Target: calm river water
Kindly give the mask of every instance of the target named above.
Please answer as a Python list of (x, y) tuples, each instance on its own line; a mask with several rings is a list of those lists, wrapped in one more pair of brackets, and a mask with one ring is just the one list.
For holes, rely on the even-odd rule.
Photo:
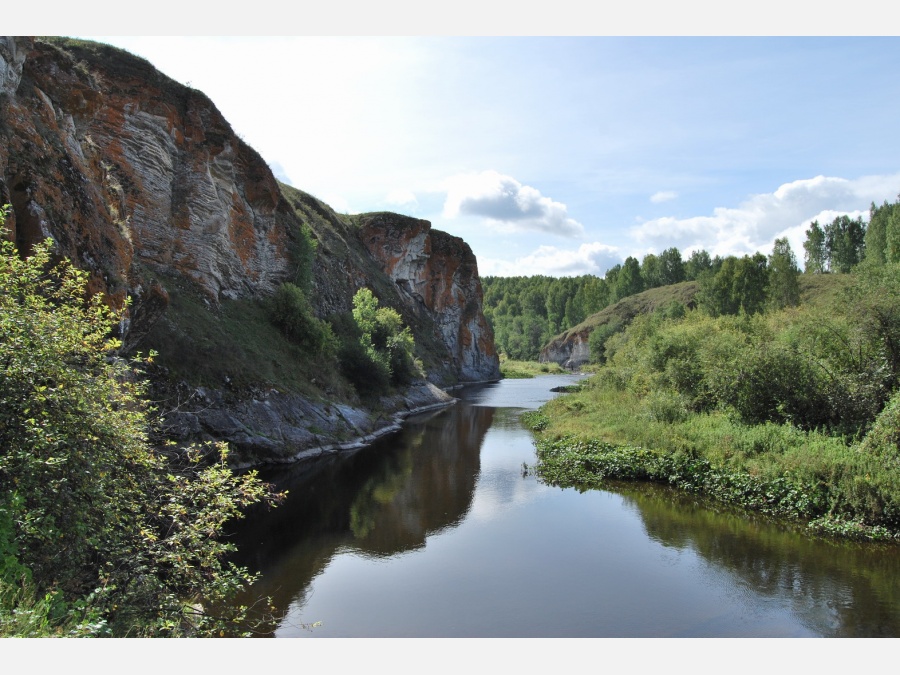
[(263, 477), (290, 491), (287, 501), (274, 511), (249, 516), (235, 537), (242, 552), (239, 562), (263, 573), (250, 598), (270, 595), (283, 618), (270, 629), (274, 637), (703, 637), (900, 636), (900, 548), (813, 540), (781, 525), (703, 504), (654, 485), (615, 485), (607, 491), (580, 492), (543, 485), (522, 468), (535, 462), (533, 442), (518, 417), (554, 396), (549, 389), (573, 381), (571, 376), (547, 376), (530, 380), (510, 380), (460, 390), (461, 402), (440, 412), (409, 419), (402, 430), (354, 454), (307, 462)]

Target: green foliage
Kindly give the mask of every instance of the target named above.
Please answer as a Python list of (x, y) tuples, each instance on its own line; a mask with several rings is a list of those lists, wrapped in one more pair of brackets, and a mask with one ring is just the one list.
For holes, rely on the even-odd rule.
[(613, 317), (610, 321), (598, 325), (590, 334), (588, 339), (590, 354), (590, 362), (601, 364), (606, 361), (606, 342), (611, 336), (624, 330), (623, 322), (617, 317)]
[(383, 393), (392, 385), (397, 386), (408, 384), (419, 372), (414, 357), (415, 344), (409, 327), (405, 327), (399, 312), (387, 307), (380, 307), (377, 299), (369, 288), (361, 288), (354, 296), (351, 318), (335, 318), (335, 323), (341, 326), (339, 334), (344, 336), (338, 355), (342, 370), (347, 378), (357, 387), (361, 394), (368, 395)]
[(900, 263), (900, 201), (892, 207), (888, 217), (885, 238), (885, 257), (887, 262), (896, 263)]
[(618, 300), (639, 293), (645, 289), (644, 282), (641, 273), (640, 264), (636, 258), (629, 256), (625, 261), (617, 275), (613, 295), (616, 300)]
[[(273, 498), (254, 473), (236, 477), (227, 467), (224, 448), (215, 449), (206, 462), (199, 448), (168, 456), (153, 450), (148, 441), (148, 409), (137, 363), (115, 357), (118, 341), (108, 337), (118, 318), (97, 295), (85, 302), (87, 275), (65, 263), (50, 267), (50, 244), (37, 245), (30, 257), (22, 260), (4, 239), (0, 259), (0, 539), (2, 543), (4, 593), (25, 589), (14, 600), (42, 621), (88, 620), (90, 625), (105, 626), (115, 635), (205, 635), (227, 630), (245, 617), (208, 613), (210, 605), (232, 594), (251, 579), (245, 570), (228, 565), (223, 557), (232, 547), (220, 539), (224, 522), (239, 516), (244, 505)], [(52, 606), (40, 603), (52, 596)]]
[(279, 327), (288, 339), (315, 355), (330, 359), (335, 355), (336, 343), (330, 324), (315, 317), (307, 296), (297, 285), (286, 283), (280, 286), (269, 301), (269, 309), (272, 322)]
[(697, 297), (698, 305), (713, 316), (734, 315), (739, 313), (756, 314), (765, 308), (769, 280), (766, 257), (758, 252), (752, 256), (746, 255), (739, 259), (733, 256), (725, 259), (717, 272), (707, 271), (700, 278), (700, 287)]
[[(848, 279), (832, 275), (804, 277), (800, 286), (807, 305), (764, 313), (712, 316), (705, 312), (670, 313), (662, 310), (637, 316), (629, 326), (604, 341), (606, 362), (580, 392), (553, 400), (541, 409), (538, 475), (559, 483), (591, 487), (606, 478), (654, 480), (775, 515), (808, 519), (813, 532), (869, 539), (895, 538), (900, 529), (900, 398), (896, 393), (900, 387), (900, 265), (859, 265)], [(737, 260), (724, 260), (721, 271), (734, 271)], [(556, 449), (545, 454), (544, 443)]]
[(643, 290), (677, 284), (712, 266), (709, 254), (704, 251), (695, 252), (688, 263), (683, 263), (679, 249), (672, 247), (657, 255), (649, 254), (640, 264), (634, 257), (609, 269), (603, 279), (593, 275), (557, 278), (541, 276), (525, 277), (486, 277), (482, 279), (484, 294), (484, 312), (493, 329), (498, 351), (515, 360), (532, 361), (538, 358), (543, 347), (555, 336), (588, 322), (602, 323), (591, 318), (615, 303), (634, 296)]
[(884, 378), (883, 386), (888, 390), (893, 390), (900, 386), (900, 263), (893, 263), (882, 266), (867, 266), (859, 270), (852, 285), (846, 291), (844, 301), (857, 340), (849, 345), (851, 353), (860, 355), (867, 365), (860, 364), (858, 369), (874, 375), (880, 373)]
[(608, 290), (603, 280), (589, 274), (578, 278), (522, 277), (486, 277), (482, 279), (484, 294), (484, 312), (494, 331), (495, 343), (499, 351), (515, 361), (536, 361), (542, 348), (552, 336), (580, 322), (588, 315), (605, 307), (608, 302)]
[(852, 219), (844, 215), (836, 218), (824, 228), (825, 240), (825, 247), (827, 252), (830, 271), (844, 273), (848, 272), (862, 261), (865, 254), (865, 241), (866, 227), (861, 218)]
[(500, 363), (501, 376), (506, 379), (529, 379), (537, 376), (549, 374), (559, 374), (567, 372), (556, 363), (546, 363), (514, 361), (501, 356)]
[(708, 252), (704, 250), (693, 251), (688, 261), (684, 265), (685, 280), (698, 280), (702, 274), (712, 269), (712, 261)]
[(800, 300), (799, 280), (800, 272), (794, 254), (786, 237), (774, 241), (773, 251), (768, 260), (769, 279), (768, 294), (771, 306), (777, 309), (781, 309), (798, 305)]
[(869, 221), (866, 230), (865, 240), (866, 260), (871, 264), (881, 265), (887, 262), (887, 228), (894, 207), (885, 201), (883, 207), (876, 207), (873, 201), (871, 205)]
[(823, 229), (819, 226), (818, 221), (814, 220), (806, 232), (806, 239), (803, 245), (805, 252), (805, 263), (804, 272), (814, 274), (820, 274), (827, 271), (827, 263), (828, 259), (825, 244), (825, 234)]

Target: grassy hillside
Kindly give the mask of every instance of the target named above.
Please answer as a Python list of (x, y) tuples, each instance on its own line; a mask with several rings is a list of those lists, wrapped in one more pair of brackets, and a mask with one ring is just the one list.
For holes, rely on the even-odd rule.
[(694, 298), (699, 284), (695, 281), (688, 281), (677, 284), (655, 288), (643, 292), (623, 299), (590, 316), (584, 321), (555, 337), (552, 341), (564, 341), (577, 334), (581, 334), (592, 331), (596, 327), (614, 322), (618, 322), (624, 325), (629, 324), (635, 316), (667, 307), (673, 302), (679, 302), (687, 307), (693, 306)]
[[(610, 331), (624, 330), (637, 316), (665, 309), (677, 302), (689, 309), (695, 306), (695, 297), (699, 288), (698, 281), (688, 281), (680, 283), (651, 289), (623, 299), (590, 316), (582, 322), (550, 340), (547, 345), (562, 344), (578, 335), (584, 339), (597, 328), (605, 328)], [(800, 300), (802, 305), (816, 305), (839, 301), (840, 292), (846, 288), (852, 278), (849, 274), (804, 274), (799, 277), (800, 289)]]

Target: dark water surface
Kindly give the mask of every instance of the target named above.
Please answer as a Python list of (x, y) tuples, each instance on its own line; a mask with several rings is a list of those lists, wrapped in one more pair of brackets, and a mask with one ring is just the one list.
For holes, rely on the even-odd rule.
[(462, 400), (450, 409), (408, 420), (403, 430), (353, 454), (305, 463), (265, 477), (291, 493), (277, 510), (247, 518), (236, 538), (243, 555), (239, 561), (264, 575), (243, 602), (270, 595), (284, 618), (270, 629), (275, 637), (706, 637), (900, 636), (900, 548), (813, 540), (785, 526), (706, 505), (663, 488), (645, 485), (616, 485), (608, 491), (580, 492), (546, 486), (523, 472), (523, 463), (534, 464), (534, 446), (518, 417), (524, 409), (534, 409), (551, 397), (550, 388), (573, 381), (569, 376), (549, 376), (528, 380), (511, 380), (457, 391)]

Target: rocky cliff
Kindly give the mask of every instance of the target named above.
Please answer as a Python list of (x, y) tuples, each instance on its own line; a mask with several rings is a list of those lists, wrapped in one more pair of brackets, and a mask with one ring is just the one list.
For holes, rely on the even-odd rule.
[[(265, 299), (284, 281), (293, 281), (302, 258), (298, 243), (309, 231), (318, 242), (312, 273), (314, 311), (322, 318), (348, 310), (354, 291), (363, 286), (372, 287), (381, 302), (397, 308), (412, 327), (432, 381), (443, 384), (500, 377), (491, 333), (481, 312), (481, 292), (474, 255), (462, 241), (431, 229), (429, 224), (388, 213), (356, 218), (341, 216), (308, 195), (279, 184), (260, 155), (240, 140), (207, 96), (170, 79), (142, 59), (104, 45), (66, 40), (0, 37), (0, 202), (13, 206), (7, 224), (21, 251), (50, 236), (58, 254), (91, 273), (91, 290), (105, 293), (110, 303), (120, 308), (131, 299), (120, 328), (127, 347), (156, 348), (146, 342), (152, 328), (167, 316), (175, 294), (190, 292), (201, 298), (208, 312), (216, 312), (224, 303)], [(178, 428), (183, 436), (200, 428), (207, 437), (244, 438), (250, 459), (255, 449), (282, 457), (329, 438), (300, 441), (287, 431), (273, 449), (245, 440), (266, 437), (264, 415), (245, 413), (261, 396), (220, 396), (206, 389), (204, 410), (217, 409), (229, 418), (228, 425), (197, 417), (200, 413), (181, 408)], [(346, 413), (328, 417), (337, 427), (330, 436), (344, 438), (373, 432), (378, 425), (351, 421), (361, 415)], [(280, 392), (277, 414), (285, 420), (291, 405), (298, 392)], [(191, 340), (190, 321), (177, 328)], [(423, 404), (421, 385), (414, 400)]]
[(576, 370), (586, 364), (590, 363), (590, 348), (588, 340), (592, 329), (586, 327), (576, 331), (569, 331), (562, 335), (555, 338), (542, 348), (539, 358), (539, 362), (544, 363), (554, 362), (569, 370)]
[(383, 270), (396, 285), (405, 304), (433, 324), (435, 337), (448, 348), (449, 359), (445, 369), (457, 373), (462, 380), (495, 379), (499, 377), (499, 359), (495, 350), (492, 331), (482, 312), (483, 295), (475, 257), (462, 239), (432, 229), (429, 222), (387, 213), (363, 215), (360, 219), (360, 236), (371, 256), (380, 262)]

